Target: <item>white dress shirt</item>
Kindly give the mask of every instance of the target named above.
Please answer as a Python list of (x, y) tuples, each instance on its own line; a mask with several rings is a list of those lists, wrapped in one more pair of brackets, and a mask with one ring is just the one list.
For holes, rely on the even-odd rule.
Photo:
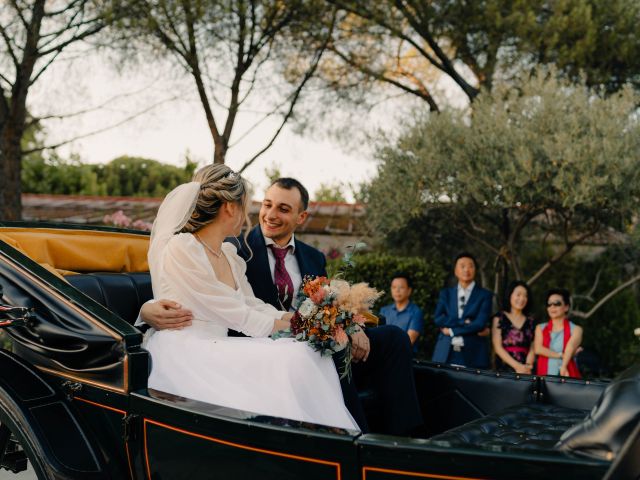
[[(291, 279), (294, 288), (292, 300), (292, 306), (289, 310), (293, 311), (293, 301), (297, 296), (302, 280), (302, 276), (297, 259), (295, 255), (295, 238), (293, 234), (285, 248), (291, 247), (285, 257), (285, 267)], [(276, 259), (269, 245), (275, 245), (275, 248), (284, 248), (279, 246), (270, 238), (264, 237), (264, 240), (267, 247), (267, 252), (269, 265), (272, 281), (275, 281), (274, 274)]]
[[(457, 287), (458, 313), (458, 318), (462, 318), (464, 307), (468, 302), (475, 284), (475, 281), (473, 281), (464, 289), (459, 283)], [(449, 333), (452, 338), (452, 345), (457, 351), (464, 346), (464, 338), (460, 336), (455, 336), (453, 328), (450, 328)]]
[(458, 307), (458, 318), (462, 318), (464, 307), (468, 302), (472, 292), (475, 285), (475, 281), (473, 281), (466, 287), (468, 288), (463, 288), (459, 283), (457, 287)]

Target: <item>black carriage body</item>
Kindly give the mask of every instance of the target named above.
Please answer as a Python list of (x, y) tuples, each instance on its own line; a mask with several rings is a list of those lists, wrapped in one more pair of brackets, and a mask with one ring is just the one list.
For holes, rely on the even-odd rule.
[[(424, 440), (342, 431), (217, 406), (146, 389), (151, 359), (142, 346), (142, 333), (132, 325), (139, 308), (151, 295), (148, 273), (82, 272), (78, 275), (61, 278), (2, 240), (0, 227), (0, 281), (3, 303), (34, 309), (35, 317), (28, 325), (7, 328), (14, 352), (0, 351), (0, 424), (8, 425), (29, 456), (40, 478), (189, 479), (211, 478), (312, 479), (357, 480), (427, 478), (452, 479), (487, 479), (538, 478), (550, 474), (573, 478), (602, 478), (612, 466), (611, 460), (589, 458), (553, 449), (553, 440), (535, 442), (537, 438), (558, 438), (558, 431), (593, 407), (607, 383), (498, 374), (417, 362), (413, 368), (426, 423)], [(517, 418), (519, 413), (530, 420), (538, 415), (538, 425), (527, 425), (519, 432), (498, 432), (494, 427)], [(374, 403), (368, 413), (373, 416), (385, 406)], [(24, 226), (25, 230), (47, 233), (47, 228)], [(106, 232), (110, 229), (74, 229), (83, 232)], [(51, 226), (51, 232), (64, 232), (61, 226)], [(557, 429), (545, 437), (544, 429)]]

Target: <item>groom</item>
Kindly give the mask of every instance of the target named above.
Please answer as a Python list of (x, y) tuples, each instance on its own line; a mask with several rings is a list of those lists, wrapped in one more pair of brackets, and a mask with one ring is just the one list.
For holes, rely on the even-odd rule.
[[(307, 190), (300, 182), (291, 178), (279, 178), (267, 189), (259, 214), (259, 225), (253, 228), (237, 253), (247, 261), (247, 277), (256, 297), (280, 309), (288, 310), (304, 275), (326, 275), (326, 260), (321, 252), (295, 238), (294, 230), (306, 220), (309, 197)], [(357, 332), (351, 336), (353, 361), (352, 370), (352, 379), (342, 378), (341, 383), (345, 404), (364, 433), (368, 431), (368, 424), (357, 391), (356, 383), (359, 387), (370, 387), (376, 391), (384, 406), (384, 433), (401, 435), (410, 433), (422, 424), (422, 420), (413, 378), (411, 348), (406, 333), (394, 326), (382, 326)], [(170, 328), (180, 328), (190, 323), (190, 313), (172, 302), (162, 300), (142, 307), (141, 315), (145, 322), (157, 329)], [(337, 367), (342, 367), (342, 358), (337, 354), (333, 356)]]

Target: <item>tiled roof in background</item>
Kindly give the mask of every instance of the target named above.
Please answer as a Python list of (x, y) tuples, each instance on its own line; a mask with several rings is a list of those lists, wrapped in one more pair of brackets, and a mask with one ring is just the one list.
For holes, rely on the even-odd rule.
[[(102, 225), (104, 215), (110, 215), (120, 210), (133, 219), (152, 223), (162, 198), (122, 197), (112, 197), (65, 195), (22, 194), (23, 220)], [(336, 235), (364, 235), (364, 225), (363, 218), (366, 208), (361, 204), (354, 204), (339, 202), (311, 202), (308, 209), (309, 213), (307, 220), (297, 231), (303, 234)], [(251, 221), (256, 224), (261, 202), (253, 201), (250, 210)]]

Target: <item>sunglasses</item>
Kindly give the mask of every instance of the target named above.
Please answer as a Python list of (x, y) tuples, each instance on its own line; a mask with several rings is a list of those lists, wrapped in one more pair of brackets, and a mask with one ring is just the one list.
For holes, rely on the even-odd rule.
[(564, 303), (560, 301), (554, 301), (556, 302), (551, 302), (547, 303), (547, 306), (548, 308), (553, 306), (557, 307), (565, 305), (564, 304)]

